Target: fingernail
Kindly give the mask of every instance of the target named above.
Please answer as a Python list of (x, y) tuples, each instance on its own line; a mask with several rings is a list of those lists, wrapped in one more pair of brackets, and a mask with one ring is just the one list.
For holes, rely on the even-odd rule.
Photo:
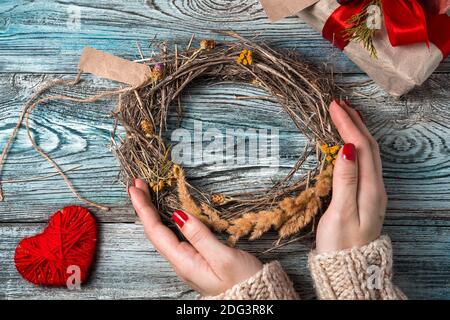
[(356, 159), (356, 149), (353, 143), (345, 143), (343, 147), (342, 158), (346, 160), (355, 161)]
[(180, 210), (175, 210), (172, 216), (172, 218), (181, 229), (186, 222), (187, 222), (188, 218), (188, 217), (184, 212)]

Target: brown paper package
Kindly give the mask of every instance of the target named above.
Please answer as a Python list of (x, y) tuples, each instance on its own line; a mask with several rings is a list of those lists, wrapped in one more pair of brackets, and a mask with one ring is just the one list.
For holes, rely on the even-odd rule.
[[(390, 94), (397, 97), (406, 93), (415, 87), (422, 84), (432, 73), (443, 59), (442, 53), (435, 45), (431, 43), (429, 48), (425, 43), (394, 47), (390, 43), (384, 25), (381, 30), (377, 33), (374, 40), (374, 44), (379, 58), (373, 58), (367, 50), (359, 43), (351, 42), (345, 47), (344, 52), (347, 56), (380, 86)], [(321, 33), (324, 25), (328, 18), (339, 5), (336, 0), (316, 0), (314, 4), (306, 7), (297, 14), (301, 19), (317, 31)], [(273, 9), (274, 1), (260, 0), (269, 17), (273, 17)], [(292, 13), (284, 9), (284, 14), (277, 8), (276, 18), (286, 17)], [(308, 0), (292, 0), (297, 2), (299, 8), (301, 3), (306, 4)]]

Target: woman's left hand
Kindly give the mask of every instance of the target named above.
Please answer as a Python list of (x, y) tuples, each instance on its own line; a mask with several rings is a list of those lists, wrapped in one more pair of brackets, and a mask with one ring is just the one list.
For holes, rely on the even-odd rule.
[(149, 188), (145, 181), (136, 178), (135, 186), (128, 189), (134, 207), (143, 224), (146, 236), (151, 241), (158, 252), (170, 262), (178, 276), (192, 288), (204, 296), (215, 296), (248, 279), (262, 269), (262, 263), (254, 256), (244, 251), (229, 247), (220, 242), (206, 226), (193, 215), (178, 210), (173, 213), (172, 217), (188, 241), (180, 241), (174, 233), (166, 226), (162, 224), (158, 212), (151, 202)]

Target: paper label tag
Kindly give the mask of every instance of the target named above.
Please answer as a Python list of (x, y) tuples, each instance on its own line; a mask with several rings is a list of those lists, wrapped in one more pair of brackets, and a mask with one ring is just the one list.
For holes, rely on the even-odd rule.
[(150, 77), (151, 71), (149, 66), (131, 61), (103, 52), (90, 47), (85, 47), (83, 50), (78, 67), (81, 71), (93, 74), (97, 76), (109, 79), (128, 84), (132, 86), (137, 86), (145, 82)]

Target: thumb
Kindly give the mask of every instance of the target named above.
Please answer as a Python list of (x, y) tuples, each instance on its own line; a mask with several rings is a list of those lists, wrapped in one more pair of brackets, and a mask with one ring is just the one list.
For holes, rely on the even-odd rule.
[(198, 252), (210, 263), (222, 260), (223, 257), (232, 249), (219, 241), (214, 235), (209, 228), (196, 217), (194, 215), (188, 214), (180, 210), (177, 210), (173, 213), (172, 218), (176, 223), (185, 237)]
[(346, 212), (351, 212), (351, 206), (356, 205), (357, 201), (358, 177), (358, 165), (356, 148), (354, 144), (350, 143), (346, 143), (339, 151), (335, 166), (333, 173), (332, 205), (339, 212), (345, 213)]

